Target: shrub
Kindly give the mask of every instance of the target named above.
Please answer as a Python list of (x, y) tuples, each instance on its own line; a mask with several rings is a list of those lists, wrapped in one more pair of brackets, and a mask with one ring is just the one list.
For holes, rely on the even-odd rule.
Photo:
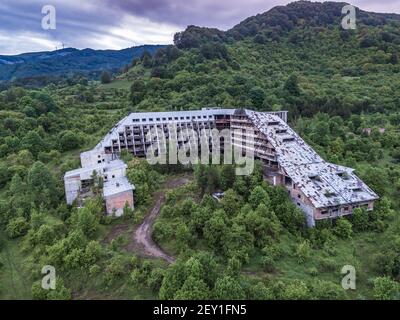
[(236, 300), (243, 299), (245, 298), (245, 294), (243, 289), (240, 285), (238, 281), (236, 279), (229, 276), (227, 276), (217, 279), (213, 292), (214, 298), (220, 300), (225, 300), (229, 299)]
[(79, 147), (81, 143), (81, 139), (79, 135), (78, 136), (75, 132), (69, 130), (62, 132), (59, 136), (59, 143), (61, 151), (67, 151), (75, 149)]
[(123, 257), (119, 256), (114, 256), (116, 257), (111, 258), (108, 263), (105, 272), (105, 278), (106, 282), (110, 283), (114, 281), (117, 278), (125, 274), (126, 270), (126, 266)]
[(364, 231), (368, 229), (369, 224), (368, 213), (364, 210), (360, 208), (357, 208), (353, 210), (353, 214), (352, 217), (354, 229), (358, 231)]
[(388, 277), (378, 277), (373, 280), (373, 294), (375, 299), (382, 300), (387, 300), (400, 299), (400, 288), (399, 283), (395, 281)]
[(89, 272), (90, 276), (93, 277), (99, 274), (101, 270), (100, 266), (96, 264), (95, 264), (91, 266), (90, 265)]
[(296, 248), (295, 257), (296, 255), (297, 261), (300, 265), (301, 264), (305, 262), (310, 256), (311, 252), (311, 249), (308, 241), (306, 240), (307, 241), (302, 241)]
[(163, 279), (164, 279), (164, 270), (160, 269), (161, 268), (157, 268), (153, 270), (152, 270), (147, 280), (147, 283), (149, 287), (153, 292), (157, 293), (161, 287)]
[(337, 265), (335, 261), (333, 259), (329, 258), (321, 258), (318, 263), (319, 265), (319, 270), (323, 272), (331, 272), (336, 270), (337, 269)]
[(26, 234), (29, 228), (29, 225), (27, 221), (22, 217), (11, 219), (6, 228), (7, 235), (11, 238), (16, 238), (22, 236)]
[(351, 238), (352, 234), (352, 227), (351, 223), (347, 220), (343, 218), (339, 218), (336, 222), (336, 225), (334, 229), (334, 233), (340, 238), (344, 239), (348, 239)]

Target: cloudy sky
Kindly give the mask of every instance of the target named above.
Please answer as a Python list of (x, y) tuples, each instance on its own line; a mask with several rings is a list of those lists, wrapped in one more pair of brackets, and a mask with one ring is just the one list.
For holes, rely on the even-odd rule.
[[(0, 0), (0, 54), (12, 54), (61, 48), (62, 44), (66, 47), (104, 49), (119, 49), (142, 44), (165, 44), (172, 43), (173, 34), (184, 29), (189, 24), (219, 28), (223, 30), (228, 29), (249, 16), (266, 11), (276, 5), (283, 5), (292, 1), (280, 0)], [(353, 0), (351, 3), (367, 11), (400, 13), (400, 0)], [(56, 10), (56, 30), (43, 30), (42, 25), (42, 8), (46, 5), (53, 5)]]

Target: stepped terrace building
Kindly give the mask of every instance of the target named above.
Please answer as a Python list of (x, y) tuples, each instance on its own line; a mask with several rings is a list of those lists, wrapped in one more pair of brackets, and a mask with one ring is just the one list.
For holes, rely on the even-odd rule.
[[(213, 149), (212, 130), (231, 129), (231, 132), (241, 132), (241, 136), (232, 133), (229, 142), (234, 146), (252, 150), (255, 159), (262, 161), (264, 178), (274, 185), (281, 185), (286, 188), (291, 199), (306, 214), (308, 226), (314, 226), (316, 220), (335, 218), (351, 214), (354, 208), (362, 207), (369, 211), (373, 209), (374, 201), (379, 197), (354, 174), (354, 169), (326, 162), (298, 135), (287, 125), (287, 112), (257, 112), (245, 109), (203, 109), (195, 111), (132, 113), (117, 123), (93, 150), (81, 154), (82, 168), (65, 174), (65, 184), (68, 203), (72, 203), (77, 197), (82, 187), (89, 182), (83, 172), (89, 172), (93, 169), (100, 168), (99, 172), (106, 180), (103, 193), (106, 200), (107, 212), (114, 211), (121, 212), (123, 205), (127, 202), (133, 207), (132, 191), (134, 187), (125, 179), (125, 167), (118, 158), (122, 150), (126, 150), (136, 156), (145, 156), (155, 142), (165, 141), (173, 137), (177, 139), (179, 145), (191, 142), (187, 136), (180, 137), (178, 133), (193, 130), (198, 133), (198, 140), (203, 135), (207, 136), (211, 149)], [(117, 194), (119, 198), (107, 206), (107, 197)], [(148, 139), (149, 131), (156, 129), (157, 134)], [(120, 189), (113, 184), (114, 179), (120, 179)], [(107, 184), (113, 185), (112, 192), (107, 191)], [(171, 132), (171, 123), (175, 124), (176, 132)], [(109, 174), (117, 170), (117, 174)], [(223, 143), (217, 147), (223, 148)]]

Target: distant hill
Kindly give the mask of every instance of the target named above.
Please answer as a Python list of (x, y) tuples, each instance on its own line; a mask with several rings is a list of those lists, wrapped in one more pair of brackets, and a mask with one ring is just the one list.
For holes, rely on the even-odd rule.
[[(278, 40), (292, 31), (296, 31), (307, 28), (325, 28), (332, 29), (334, 27), (340, 26), (341, 20), (344, 16), (341, 12), (343, 7), (348, 4), (344, 2), (323, 2), (297, 1), (284, 6), (278, 6), (274, 7), (268, 11), (248, 18), (236, 25), (228, 31), (223, 31), (213, 28), (200, 27), (191, 25), (186, 30), (175, 35), (174, 42), (179, 49), (198, 48), (204, 43), (215, 42), (229, 42), (243, 40), (249, 37), (259, 36), (264, 36), (270, 40)], [(356, 7), (357, 26), (372, 27), (378, 27), (400, 22), (400, 15), (389, 13), (377, 13), (364, 11)]]
[(400, 15), (369, 12), (356, 8), (357, 25), (355, 30), (342, 29), (341, 21), (345, 15), (341, 13), (346, 3), (297, 1), (284, 6), (275, 7), (268, 11), (246, 19), (227, 31), (190, 25), (185, 31), (177, 33), (174, 38), (175, 47), (159, 50), (150, 63), (136, 65), (120, 77), (134, 81), (134, 90), (131, 95), (132, 102), (137, 110), (153, 110), (155, 105), (161, 110), (173, 110), (196, 109), (203, 107), (245, 106), (262, 111), (287, 109), (291, 117), (309, 116), (322, 112), (346, 117), (363, 112), (381, 112), (398, 109), (400, 101)]
[(80, 50), (72, 48), (68, 48), (60, 50), (44, 52), (27, 53), (11, 56), (0, 55), (0, 80), (4, 81), (47, 76), (48, 77), (71, 76), (78, 73), (94, 77), (103, 70), (108, 70), (112, 72), (118, 71), (125, 66), (130, 64), (135, 57), (140, 57), (145, 50), (152, 54), (164, 46), (158, 45), (144, 45), (120, 50), (100, 50), (86, 49)]

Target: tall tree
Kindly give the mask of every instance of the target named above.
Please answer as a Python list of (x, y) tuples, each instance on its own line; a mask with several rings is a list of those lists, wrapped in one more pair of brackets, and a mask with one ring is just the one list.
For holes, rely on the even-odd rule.
[(105, 70), (103, 71), (102, 71), (100, 79), (102, 84), (107, 84), (111, 82), (111, 76), (109, 72)]

